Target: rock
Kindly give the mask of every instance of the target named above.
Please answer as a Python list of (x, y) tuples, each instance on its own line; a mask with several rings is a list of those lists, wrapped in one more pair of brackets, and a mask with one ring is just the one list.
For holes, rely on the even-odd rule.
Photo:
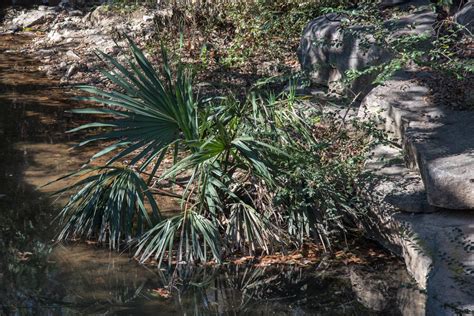
[[(73, 9), (74, 5), (80, 6), (83, 2), (71, 1), (61, 1), (64, 8), (54, 7), (41, 7), (37, 9), (25, 9), (22, 13), (22, 18), (39, 13), (47, 15), (47, 23), (41, 27), (46, 32), (46, 36), (37, 36), (32, 40), (26, 53), (35, 54), (39, 52), (40, 58), (51, 67), (44, 67), (49, 76), (62, 76), (61, 82), (70, 82), (79, 78), (78, 71), (83, 71), (86, 57), (93, 62), (96, 58), (95, 51), (100, 50), (112, 55), (119, 55), (120, 49), (117, 44), (121, 47), (127, 46), (124, 39), (117, 39), (117, 30), (127, 33), (130, 37), (143, 39), (147, 36), (152, 36), (151, 28), (155, 14), (154, 10), (142, 9), (132, 13), (122, 14), (113, 13), (104, 6), (99, 6), (84, 16), (83, 11)], [(18, 15), (18, 11), (12, 10), (11, 14), (6, 15), (5, 25), (13, 20), (13, 16)], [(54, 54), (50, 53), (46, 54), (45, 49), (49, 51), (52, 46), (59, 48)], [(70, 62), (64, 66), (60, 66), (61, 58)], [(89, 75), (85, 80), (92, 81), (97, 80), (93, 75)], [(71, 66), (71, 62), (76, 63), (79, 68)], [(98, 67), (92, 67), (91, 71), (96, 72)], [(18, 31), (24, 26), (17, 26)]]
[[(375, 176), (369, 188), (370, 221), (365, 225), (373, 237), (404, 259), (407, 269), (427, 294), (426, 305), (417, 302), (407, 307), (406, 315), (453, 315), (474, 313), (474, 213), (467, 210), (472, 208), (474, 189), (469, 187), (474, 171), (474, 127), (474, 112), (462, 112), (434, 106), (430, 101), (429, 90), (420, 79), (429, 80), (429, 75), (421, 74), (399, 73), (396, 78), (373, 90), (362, 102), (359, 114), (361, 118), (368, 116), (379, 122), (379, 126), (389, 132), (403, 147), (405, 158), (400, 160), (402, 150), (393, 147), (381, 146), (375, 149), (366, 166)], [(399, 292), (396, 300), (413, 302), (412, 294)], [(404, 166), (404, 159), (415, 171)], [(421, 170), (422, 184), (416, 169)], [(449, 209), (430, 206), (443, 206)], [(456, 207), (462, 210), (451, 210)]]
[(89, 23), (91, 21), (92, 11), (91, 11), (87, 13), (82, 17), (82, 22), (85, 23)]
[(402, 285), (397, 293), (397, 300), (401, 315), (414, 315), (412, 316), (421, 315), (426, 315), (426, 300), (427, 302), (426, 294), (419, 290), (415, 288), (409, 288)]
[(57, 72), (53, 67), (48, 65), (49, 66), (45, 66), (41, 69), (46, 73), (47, 76), (51, 77), (57, 74)]
[(474, 34), (474, 2), (470, 2), (466, 3), (463, 8), (454, 15), (454, 21), (466, 29), (463, 31), (468, 34)]
[[(401, 156), (401, 150), (382, 146), (374, 155), (371, 163), (367, 165), (367, 169), (375, 173), (375, 177), (371, 182), (371, 186), (367, 188), (370, 211), (369, 215), (370, 219), (366, 224), (369, 234), (389, 249), (403, 258), (409, 272), (417, 282), (420, 287), (426, 291), (427, 299), (414, 298), (424, 294), (416, 291), (399, 291), (396, 301), (405, 302), (404, 307), (401, 311), (403, 315), (457, 315), (456, 311), (449, 308), (456, 308), (474, 311), (474, 277), (471, 273), (474, 269), (474, 232), (472, 228), (474, 221), (474, 213), (467, 211), (458, 211), (437, 209), (434, 213), (410, 213), (410, 207), (400, 210), (399, 204), (389, 197), (399, 195), (398, 203), (404, 199), (412, 199), (411, 194), (418, 194), (418, 190), (413, 191), (406, 186), (420, 175), (403, 166), (403, 162), (394, 162), (389, 158)], [(375, 289), (373, 285), (371, 293), (362, 296), (374, 304), (383, 305), (381, 297), (374, 294)], [(379, 159), (386, 158), (378, 164), (374, 164), (377, 155)], [(369, 280), (363, 280), (361, 284), (375, 283)]]
[(47, 35), (48, 42), (51, 44), (56, 44), (64, 40), (64, 38), (59, 32), (52, 30), (54, 31), (50, 31)]
[(65, 78), (68, 79), (72, 77), (73, 75), (77, 73), (79, 69), (78, 70), (78, 65), (76, 64), (72, 64), (68, 69), (66, 73)]
[(395, 270), (388, 268), (370, 268), (352, 267), (350, 271), (350, 281), (354, 292), (359, 302), (366, 307), (383, 315), (388, 314), (399, 314), (393, 306), (397, 306), (402, 315), (425, 315), (425, 311), (427, 299), (426, 295), (414, 284), (413, 280), (399, 270)]
[(428, 203), (427, 196), (423, 182), (419, 174), (415, 171), (408, 169), (405, 165), (405, 161), (401, 149), (393, 146), (385, 145), (379, 145), (372, 150), (370, 157), (366, 160), (365, 168), (370, 171), (376, 177), (380, 179), (378, 185), (378, 190), (384, 193), (384, 202), (389, 204), (398, 211), (413, 213), (431, 213), (439, 210)]
[(9, 26), (8, 27), (7, 29), (13, 33), (15, 33), (21, 31), (22, 29), (19, 25), (15, 24), (13, 24)]
[(86, 19), (87, 17), (87, 22), (91, 23), (93, 25), (100, 25), (102, 24), (104, 19), (109, 18), (109, 15), (106, 9), (102, 6), (99, 6), (83, 18)]
[[(345, 17), (332, 13), (317, 18), (309, 23), (304, 30), (297, 53), (301, 68), (309, 73), (314, 83), (326, 85), (333, 91), (344, 92), (340, 82), (345, 78), (346, 72), (352, 70), (361, 70), (369, 66), (378, 65), (391, 59), (390, 53), (382, 47), (378, 47), (373, 36), (367, 27), (355, 25), (345, 29), (341, 29), (341, 22)], [(407, 14), (395, 19), (384, 22), (385, 27), (391, 30), (394, 37), (400, 37), (410, 34), (434, 33), (432, 25), (436, 20), (436, 14), (429, 9), (421, 5), (415, 13)], [(368, 93), (372, 87), (373, 75), (366, 75), (359, 78), (353, 83), (351, 90), (356, 92)]]
[(154, 20), (154, 16), (152, 15), (143, 15), (142, 20), (145, 22), (152, 22)]
[(54, 13), (50, 11), (46, 10), (31, 10), (20, 15), (14, 19), (13, 20), (13, 24), (17, 25), (24, 28), (28, 28), (36, 25), (41, 24), (47, 21), (47, 19), (54, 17)]
[[(378, 218), (377, 224), (380, 234), (379, 240), (401, 256), (404, 260), (409, 271), (426, 292), (428, 297), (426, 305), (426, 315), (457, 315), (457, 313), (448, 307), (470, 311), (466, 315), (474, 311), (474, 280), (470, 271), (474, 271), (474, 249), (472, 245), (474, 241), (474, 234), (471, 227), (474, 222), (474, 214), (463, 212), (444, 211), (430, 214), (411, 214), (389, 211), (386, 204), (382, 203), (374, 218)], [(372, 232), (378, 229), (374, 228)]]
[(384, 245), (389, 249), (403, 258), (407, 267), (408, 272), (412, 275), (420, 287), (425, 289), (427, 285), (427, 281), (432, 261), (430, 257), (423, 253), (417, 253), (410, 238), (404, 234), (406, 223), (397, 221), (397, 216), (404, 213), (420, 213), (420, 206), (415, 206), (415, 209), (401, 207), (400, 200), (414, 200), (413, 195), (417, 196), (424, 188), (418, 188), (414, 191), (407, 189), (414, 181), (419, 183), (419, 175), (409, 169), (401, 162), (394, 162), (394, 160), (402, 156), (401, 150), (390, 146), (381, 145), (374, 149), (372, 156), (368, 161), (365, 169), (375, 175), (370, 186), (367, 190), (370, 194), (367, 198), (371, 211), (370, 215), (371, 221), (368, 225), (368, 231), (373, 237)]
[(389, 303), (389, 298), (387, 295), (387, 284), (385, 284), (384, 280), (379, 278), (373, 278), (367, 277), (367, 273), (360, 272), (355, 269), (351, 269), (350, 274), (350, 279), (353, 289), (357, 296), (359, 302), (360, 302), (366, 307), (372, 310), (377, 311), (383, 311)]
[(83, 16), (83, 12), (79, 10), (73, 10), (68, 12), (69, 16), (76, 17), (78, 17)]
[(75, 60), (77, 61), (81, 59), (78, 55), (71, 50), (68, 50), (65, 55), (66, 55), (67, 58), (71, 60)]
[(368, 116), (377, 120), (382, 127), (393, 135), (403, 146), (406, 153), (406, 159), (411, 167), (420, 171), (427, 194), (428, 202), (433, 206), (451, 209), (474, 209), (474, 136), (474, 111), (458, 111), (434, 106), (430, 100), (430, 93), (428, 88), (406, 72), (398, 78), (374, 89), (362, 102), (359, 116), (364, 117)]

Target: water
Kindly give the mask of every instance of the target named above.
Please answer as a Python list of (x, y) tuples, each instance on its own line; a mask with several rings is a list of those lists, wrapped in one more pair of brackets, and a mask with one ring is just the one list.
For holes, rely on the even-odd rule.
[(60, 183), (45, 188), (40, 186), (78, 167), (90, 157), (92, 150), (70, 151), (75, 139), (64, 131), (84, 123), (80, 117), (70, 115), (64, 111), (78, 105), (70, 102), (71, 93), (37, 71), (38, 61), (19, 53), (22, 44), (30, 40), (26, 37), (0, 35), (0, 315), (64, 315), (87, 314), (150, 315), (203, 314), (234, 315), (238, 314), (267, 315), (423, 315), (425, 298), (412, 284), (401, 263), (393, 260), (379, 265), (330, 268), (266, 267), (233, 266), (198, 268), (182, 267), (175, 273), (179, 281), (169, 293), (162, 289), (169, 284), (170, 274), (166, 271), (140, 266), (126, 253), (121, 255), (89, 245), (55, 245), (52, 241), (56, 228), (53, 219), (61, 202), (51, 200), (49, 193), (59, 188)]

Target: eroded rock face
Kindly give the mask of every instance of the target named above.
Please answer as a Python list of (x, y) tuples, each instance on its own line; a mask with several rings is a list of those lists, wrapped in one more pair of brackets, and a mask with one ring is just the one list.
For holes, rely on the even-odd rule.
[[(378, 65), (391, 59), (390, 53), (383, 47), (378, 46), (372, 34), (372, 30), (362, 26), (353, 26), (344, 29), (341, 27), (344, 17), (333, 13), (313, 19), (305, 28), (297, 53), (302, 69), (309, 72), (314, 83), (325, 85), (337, 92), (342, 92), (341, 80), (345, 77), (346, 72), (352, 70), (361, 70), (367, 67)], [(426, 6), (424, 1), (415, 3), (418, 8), (412, 13), (406, 13), (398, 18), (386, 21), (384, 27), (391, 30), (395, 38), (407, 35), (433, 34), (433, 24), (436, 20), (436, 14)], [(366, 75), (355, 81), (351, 87), (354, 92), (368, 93), (372, 87), (371, 83), (375, 77)]]
[[(413, 285), (413, 281), (397, 271), (391, 271), (389, 270), (352, 268), (350, 271), (350, 278), (351, 284), (359, 302), (369, 309), (379, 312), (383, 314), (389, 311), (390, 306), (397, 306), (402, 315), (424, 315), (425, 311), (427, 298), (425, 294), (420, 291)], [(399, 288), (396, 292), (392, 289)], [(391, 312), (395, 312), (392, 307)]]
[(455, 111), (447, 107), (443, 108), (434, 106), (430, 100), (430, 90), (418, 80), (413, 79), (410, 74), (405, 74), (400, 77), (372, 90), (363, 101), (359, 115), (363, 117), (369, 116), (379, 121), (382, 128), (389, 132), (403, 145), (410, 167), (418, 169), (421, 174), (427, 195), (428, 201), (431, 205), (448, 209), (474, 210), (474, 111)]
[[(373, 44), (375, 41), (371, 35), (366, 33), (367, 29), (363, 27), (352, 27), (350, 31), (341, 31), (341, 17), (337, 14), (329, 14), (317, 18), (309, 23), (305, 29), (297, 51), (299, 60), (302, 68), (310, 73), (312, 80), (316, 83), (326, 85), (332, 90), (340, 93), (343, 89), (340, 81), (342, 80), (346, 71), (351, 70), (360, 70), (369, 65), (374, 65), (379, 64), (388, 59), (387, 52)], [(361, 88), (364, 84), (371, 81), (368, 77), (363, 79), (354, 85)], [(363, 42), (368, 43), (368, 47), (361, 48)]]
[[(370, 216), (371, 220), (367, 231), (376, 239), (404, 259), (408, 270), (420, 287), (426, 291), (427, 299), (422, 299), (424, 294), (410, 288), (402, 289), (396, 295), (403, 315), (459, 315), (457, 310), (466, 310), (465, 315), (471, 315), (474, 311), (474, 232), (472, 228), (474, 223), (474, 212), (436, 209), (429, 210), (423, 206), (426, 202), (419, 198), (424, 194), (424, 187), (417, 185), (420, 181), (418, 172), (408, 169), (403, 162), (401, 149), (394, 146), (383, 145), (379, 150), (375, 151), (370, 163), (365, 167), (377, 175), (371, 183), (369, 200), (371, 212)], [(382, 306), (387, 295), (381, 296), (379, 287), (371, 286), (374, 282), (367, 278), (358, 278), (363, 290), (360, 299), (376, 306)], [(400, 200), (411, 200), (411, 203), (400, 203)]]

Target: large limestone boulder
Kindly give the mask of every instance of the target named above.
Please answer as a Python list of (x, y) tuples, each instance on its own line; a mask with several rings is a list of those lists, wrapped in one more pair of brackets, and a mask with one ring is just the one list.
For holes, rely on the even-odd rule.
[[(373, 35), (373, 30), (364, 26), (343, 27), (345, 17), (332, 13), (317, 18), (308, 23), (304, 30), (297, 53), (302, 69), (309, 73), (314, 83), (326, 85), (332, 90), (339, 92), (343, 91), (341, 82), (345, 77), (346, 72), (350, 70), (361, 70), (370, 66), (378, 65), (393, 58), (386, 49), (377, 45)], [(384, 27), (392, 31), (393, 39), (411, 34), (422, 34), (426, 33), (433, 34), (433, 24), (436, 20), (436, 14), (426, 5), (416, 2), (417, 10), (406, 12), (398, 18), (389, 20), (384, 23)], [(351, 87), (354, 92), (366, 93), (370, 91), (374, 77), (366, 75), (355, 81)]]
[[(363, 27), (352, 27), (350, 31), (341, 29), (342, 17), (334, 13), (319, 17), (311, 21), (305, 28), (297, 53), (302, 69), (309, 72), (314, 83), (326, 85), (331, 89), (340, 92), (342, 91), (341, 80), (343, 80), (344, 73), (349, 70), (359, 70), (369, 65), (379, 64), (388, 59), (388, 57), (382, 48), (375, 46), (373, 37), (369, 34), (365, 33), (366, 29)], [(363, 48), (361, 46), (361, 41), (370, 44)], [(362, 83), (362, 85), (370, 80), (365, 79)], [(360, 88), (361, 84), (355, 84)]]
[[(394, 80), (388, 81), (385, 85), (374, 88), (365, 98), (362, 102), (359, 115), (363, 118), (370, 117), (380, 122), (381, 127), (392, 134), (393, 138), (398, 139), (403, 146), (410, 167), (417, 169), (421, 174), (429, 203), (434, 206), (449, 209), (474, 209), (474, 111), (458, 111), (448, 108), (435, 106), (431, 100), (430, 91), (420, 80), (405, 72)], [(417, 75), (425, 80), (429, 80), (429, 76)]]

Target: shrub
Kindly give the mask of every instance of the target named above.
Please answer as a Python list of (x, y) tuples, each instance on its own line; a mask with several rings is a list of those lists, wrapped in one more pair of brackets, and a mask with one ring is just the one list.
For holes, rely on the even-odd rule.
[[(102, 74), (117, 86), (117, 90), (107, 91), (87, 86), (80, 88), (94, 95), (81, 99), (102, 103), (108, 107), (77, 110), (78, 113), (107, 114), (114, 118), (108, 121), (87, 124), (72, 131), (88, 128), (111, 128), (110, 131), (94, 136), (79, 145), (84, 145), (94, 141), (104, 141), (110, 144), (92, 158), (109, 155), (108, 162), (99, 171), (80, 181), (74, 187), (80, 188), (62, 212), (66, 222), (60, 238), (67, 238), (69, 234), (89, 237), (98, 235), (99, 241), (109, 243), (116, 248), (120, 238), (139, 240), (136, 255), (143, 261), (153, 257), (160, 262), (182, 262), (208, 261), (209, 255), (219, 263), (225, 255), (235, 253), (257, 255), (316, 238), (328, 247), (333, 234), (354, 228), (360, 212), (356, 203), (354, 186), (360, 173), (361, 159), (369, 145), (365, 141), (353, 142), (348, 130), (340, 124), (335, 130), (319, 123), (320, 117), (313, 109), (305, 107), (296, 97), (293, 89), (275, 96), (272, 92), (266, 96), (251, 94), (243, 102), (231, 97), (199, 99), (193, 90), (192, 76), (183, 64), (177, 64), (176, 72), (172, 72), (165, 48), (162, 57), (164, 63), (159, 73), (134, 43), (130, 42), (132, 57), (123, 64), (103, 54), (113, 69)], [(179, 192), (181, 211), (170, 218), (162, 218), (145, 183), (140, 177), (148, 173), (148, 184), (155, 180), (150, 189), (168, 183), (184, 188)], [(142, 235), (132, 223), (151, 223), (144, 209), (144, 197), (149, 200), (155, 215), (152, 228)], [(174, 156), (172, 166), (165, 166), (162, 162), (168, 156)], [(129, 166), (117, 168), (113, 166), (126, 158)], [(335, 134), (344, 138), (334, 138)]]

